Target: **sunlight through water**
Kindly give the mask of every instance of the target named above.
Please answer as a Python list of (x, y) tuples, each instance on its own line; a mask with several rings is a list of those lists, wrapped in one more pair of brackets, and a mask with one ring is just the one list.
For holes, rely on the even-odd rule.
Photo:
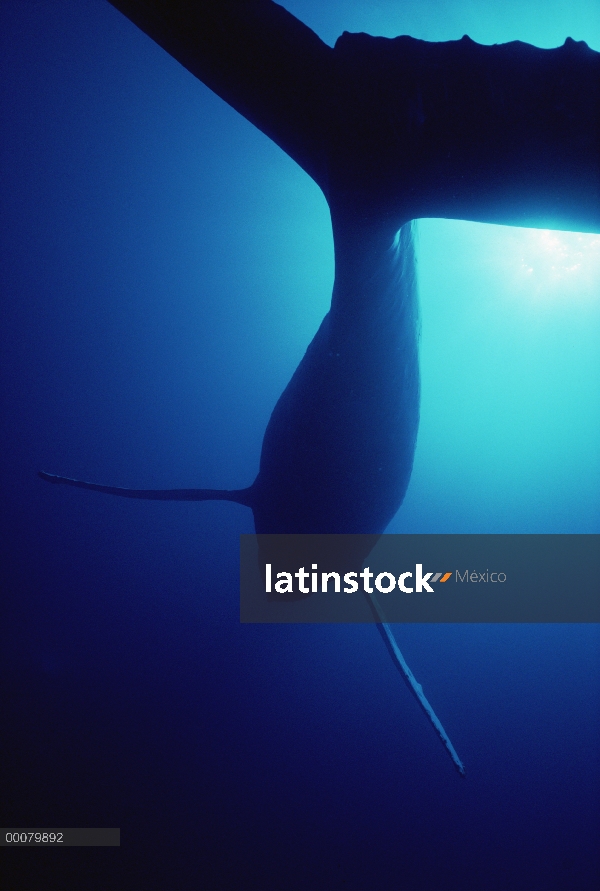
[(597, 285), (600, 268), (600, 235), (537, 229), (518, 230), (512, 238), (515, 250), (510, 254), (516, 283), (532, 297), (539, 299), (575, 297), (579, 300), (597, 295)]

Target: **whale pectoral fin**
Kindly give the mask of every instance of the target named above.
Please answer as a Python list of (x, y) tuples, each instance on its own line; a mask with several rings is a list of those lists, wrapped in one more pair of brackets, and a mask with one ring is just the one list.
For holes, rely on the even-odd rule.
[(203, 0), (191, 3), (187, 0), (109, 0), (113, 5), (208, 87), (268, 136), (291, 157), (324, 189), (327, 179), (325, 143), (331, 111), (333, 84), (331, 67), (333, 52), (312, 30), (279, 5), (268, 0)]
[(122, 497), (151, 500), (197, 501), (220, 500), (232, 501), (249, 507), (253, 506), (253, 486), (239, 490), (197, 489), (149, 490), (99, 485), (94, 483), (68, 478), (39, 471), (38, 476), (45, 481), (55, 484), (62, 484)]

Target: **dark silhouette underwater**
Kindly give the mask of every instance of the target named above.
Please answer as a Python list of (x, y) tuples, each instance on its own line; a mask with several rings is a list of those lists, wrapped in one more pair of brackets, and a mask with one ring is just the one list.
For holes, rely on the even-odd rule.
[(408, 485), (416, 441), (419, 408), (418, 325), (414, 247), (410, 220), (425, 216), (600, 231), (600, 55), (570, 39), (558, 50), (540, 50), (519, 42), (485, 48), (468, 39), (433, 45), (404, 36), (393, 40), (344, 33), (333, 50), (293, 16), (269, 0), (224, 0), (193, 4), (155, 0), (117, 0), (113, 4), (294, 158), (322, 188), (330, 206), (335, 248), (335, 276), (331, 308), (275, 408), (265, 432), (258, 476), (246, 490), (130, 490), (42, 474), (48, 480), (133, 498), (172, 500), (232, 500), (252, 508), (257, 533), (382, 533), (400, 506)]
[[(222, 98), (276, 142), (319, 184), (330, 207), (335, 253), (335, 276), (331, 307), (273, 411), (264, 436), (258, 476), (245, 490), (132, 490), (39, 473), (47, 481), (131, 498), (198, 501), (214, 499), (235, 501), (253, 509), (256, 533), (383, 533), (403, 501), (411, 474), (419, 417), (418, 320), (413, 219), (433, 217), (600, 232), (600, 55), (572, 39), (556, 50), (541, 50), (520, 42), (486, 47), (468, 39), (437, 44), (401, 37), (392, 40), (345, 32), (332, 50), (296, 18), (270, 0), (229, 0), (191, 4), (177, 0), (110, 0), (123, 13)], [(385, 642), (422, 707), (424, 700), (386, 625), (381, 627)], [(457, 755), (454, 764), (464, 773)]]

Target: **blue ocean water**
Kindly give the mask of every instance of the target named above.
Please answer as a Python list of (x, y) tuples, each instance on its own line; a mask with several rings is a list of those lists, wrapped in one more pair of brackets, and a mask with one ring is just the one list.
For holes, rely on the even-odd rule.
[[(468, 768), (462, 781), (391, 663), (374, 626), (240, 626), (238, 619), (238, 534), (253, 531), (250, 511), (234, 504), (137, 503), (44, 485), (36, 470), (131, 487), (241, 487), (252, 483), (269, 414), (329, 305), (334, 259), (327, 207), (318, 189), (291, 160), (102, 0), (5, 0), (0, 6), (2, 86), (2, 532), (3, 826), (120, 826), (121, 848), (51, 852), (3, 851), (7, 891), (26, 888), (323, 889), (434, 891), (592, 891), (600, 881), (600, 636), (596, 626), (397, 626), (399, 645)], [(407, 497), (389, 532), (600, 532), (600, 237), (424, 219), (419, 225), (423, 403), (415, 468)], [(290, 1), (284, 5), (331, 43), (344, 30), (445, 40), (468, 35), (484, 44), (519, 39), (550, 48), (573, 36), (600, 51), (600, 11), (595, 0), (495, 2)]]

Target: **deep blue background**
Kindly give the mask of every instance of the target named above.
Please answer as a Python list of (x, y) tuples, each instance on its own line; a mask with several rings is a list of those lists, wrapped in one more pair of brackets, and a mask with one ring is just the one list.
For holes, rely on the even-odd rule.
[[(0, 7), (2, 86), (2, 536), (2, 826), (121, 826), (122, 848), (0, 852), (7, 863), (3, 888), (154, 889), (406, 889), (410, 891), (592, 891), (600, 880), (600, 638), (596, 626), (419, 626), (396, 628), (400, 646), (467, 766), (467, 779), (461, 780), (391, 663), (374, 626), (240, 626), (238, 619), (238, 534), (253, 531), (250, 511), (236, 505), (135, 503), (45, 485), (35, 477), (38, 469), (129, 487), (245, 486), (252, 482), (269, 413), (326, 311), (334, 272), (327, 206), (315, 185), (284, 154), (159, 49), (103, 0), (2, 0)], [(423, 419), (410, 492), (390, 532), (600, 532), (600, 237), (424, 220), (418, 227), (422, 320)], [(517, 39), (552, 47), (569, 35), (600, 50), (600, 10), (595, 0), (507, 2), (290, 0), (286, 5), (331, 44), (343, 29), (438, 40), (469, 36), (486, 43)]]

